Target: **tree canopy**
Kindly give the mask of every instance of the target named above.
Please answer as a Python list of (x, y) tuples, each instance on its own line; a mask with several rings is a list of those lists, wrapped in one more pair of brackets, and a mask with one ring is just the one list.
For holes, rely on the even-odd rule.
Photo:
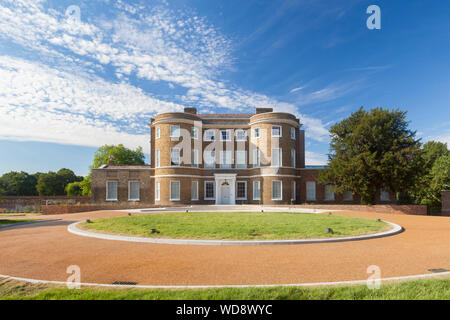
[(34, 196), (38, 194), (36, 190), (36, 186), (38, 177), (40, 173), (34, 174), (29, 174), (25, 172), (18, 172), (13, 171), (3, 174), (0, 178), (0, 186), (1, 194), (5, 195), (14, 196)]
[(141, 147), (139, 147), (135, 150), (130, 149), (126, 148), (122, 143), (118, 145), (105, 145), (100, 147), (95, 153), (93, 163), (91, 168), (97, 168), (105, 164), (109, 164), (111, 159), (114, 164), (123, 165), (141, 165), (145, 164), (145, 157), (143, 151)]
[(385, 188), (393, 192), (405, 191), (414, 186), (423, 173), (424, 165), (420, 141), (415, 138), (415, 132), (409, 129), (406, 119), (406, 112), (398, 110), (389, 110), (378, 108), (366, 111), (361, 107), (358, 111), (354, 112), (351, 116), (332, 126), (330, 130), (331, 141), (328, 168), (319, 174), (319, 183), (334, 183), (336, 192), (343, 192), (349, 190), (355, 192), (361, 196), (361, 202), (367, 204), (374, 204), (378, 189)]
[(47, 173), (40, 174), (36, 187), (37, 192), (41, 196), (51, 196), (66, 195), (66, 188), (69, 183), (82, 181), (83, 177), (76, 176), (73, 171), (69, 169), (64, 168), (55, 173), (51, 171)]

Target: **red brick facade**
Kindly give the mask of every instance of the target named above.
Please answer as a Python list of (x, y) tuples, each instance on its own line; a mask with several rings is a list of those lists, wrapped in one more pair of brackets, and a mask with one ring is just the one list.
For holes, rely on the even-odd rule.
[(450, 216), (450, 190), (445, 190), (441, 192), (442, 206), (442, 215), (449, 216)]

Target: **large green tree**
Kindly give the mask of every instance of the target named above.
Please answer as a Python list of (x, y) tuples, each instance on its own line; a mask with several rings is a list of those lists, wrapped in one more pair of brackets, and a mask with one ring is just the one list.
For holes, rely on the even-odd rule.
[(378, 108), (367, 111), (362, 108), (355, 112), (351, 116), (332, 126), (330, 130), (330, 151), (328, 168), (319, 174), (319, 183), (334, 183), (336, 192), (343, 192), (350, 189), (361, 196), (361, 202), (365, 204), (374, 204), (379, 188), (386, 188), (394, 193), (406, 190), (414, 186), (423, 173), (423, 159), (420, 141), (415, 138), (415, 132), (409, 129), (406, 119), (406, 112), (398, 110), (389, 110)]
[(83, 177), (76, 176), (73, 171), (69, 169), (64, 168), (55, 173), (51, 171), (47, 173), (42, 173), (39, 175), (38, 182), (36, 188), (40, 196), (57, 196), (66, 194), (66, 189), (67, 185), (73, 182), (79, 182), (83, 180)]
[(99, 148), (95, 153), (93, 163), (91, 168), (97, 168), (103, 165), (108, 164), (111, 162), (115, 164), (126, 165), (141, 165), (145, 164), (145, 159), (143, 151), (141, 147), (139, 147), (135, 150), (130, 149), (126, 148), (122, 143), (118, 145), (105, 145)]
[(25, 172), (13, 172), (6, 173), (0, 177), (0, 188), (3, 195), (18, 196), (32, 196), (37, 195), (36, 185), (37, 183), (37, 174), (32, 175)]

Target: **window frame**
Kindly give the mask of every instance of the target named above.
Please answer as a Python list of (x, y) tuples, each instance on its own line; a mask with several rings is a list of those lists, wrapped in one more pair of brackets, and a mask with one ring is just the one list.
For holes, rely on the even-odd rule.
[[(106, 200), (107, 201), (111, 202), (118, 201), (118, 181), (116, 180), (107, 180), (106, 183), (106, 192), (105, 196)], [(109, 183), (115, 183), (116, 187), (116, 199), (108, 198), (109, 192)]]
[[(261, 200), (261, 181), (257, 180), (255, 181), (253, 181), (253, 200)], [(259, 193), (258, 197), (255, 197), (255, 190), (258, 190), (259, 192)], [(255, 188), (255, 184), (259, 185), (258, 186), (258, 189)]]
[[(191, 181), (191, 200), (194, 201), (198, 201), (199, 199), (199, 195), (198, 180), (195, 180)], [(196, 193), (196, 197), (193, 197), (193, 189), (194, 191), (193, 187), (194, 183), (196, 187), (195, 186)]]
[(160, 201), (160, 197), (161, 185), (160, 181), (155, 181), (155, 201)]
[(292, 140), (296, 140), (296, 132), (295, 128), (296, 129), (295, 127), (291, 127), (290, 134), (290, 136)]
[[(306, 201), (317, 201), (317, 185), (315, 181), (306, 181), (305, 184), (306, 197)], [(308, 198), (308, 185), (310, 184), (314, 184), (314, 199), (312, 199)]]
[(161, 166), (160, 159), (160, 149), (156, 149), (155, 154), (155, 167), (158, 168)]
[[(282, 167), (282, 148), (272, 148), (271, 155), (271, 167)], [(279, 150), (279, 163), (278, 165), (274, 165), (273, 161), (274, 159), (274, 150)]]
[(192, 127), (191, 130), (191, 139), (198, 140), (199, 138), (199, 131), (197, 127)]
[[(380, 201), (390, 201), (390, 193), (387, 189), (383, 188), (381, 188), (380, 191)], [(385, 194), (388, 196), (385, 198), (383, 198), (383, 194)]]
[[(235, 153), (235, 168), (242, 169), (248, 168), (247, 167), (247, 151), (245, 150), (236, 150)], [(238, 162), (239, 156), (238, 158), (238, 153), (244, 153), (244, 163), (241, 164)], [(239, 164), (240, 165), (242, 166), (240, 168)]]
[(296, 189), (296, 182), (294, 179), (291, 183), (291, 199), (295, 201), (297, 200)]
[[(247, 181), (236, 181), (236, 200), (247, 200), (248, 189), (247, 188)], [(243, 197), (238, 197), (238, 184), (243, 184), (245, 185), (244, 190), (245, 196)]]
[[(282, 126), (278, 125), (273, 125), (271, 128), (271, 137), (277, 138), (281, 138), (282, 136)], [(280, 130), (279, 135), (274, 135), (274, 128), (279, 128)]]
[[(333, 189), (331, 192), (329, 192), (331, 191), (326, 189), (330, 188), (334, 188), (335, 187), (331, 184), (325, 184), (324, 189), (324, 201), (335, 201), (335, 193)], [(327, 195), (331, 195), (331, 197), (327, 197)]]
[[(216, 141), (216, 130), (214, 129), (209, 129), (205, 130), (203, 138), (204, 141), (209, 142)], [(210, 136), (214, 139), (209, 139), (208, 141), (207, 137)], [(208, 133), (212, 133), (212, 135), (211, 135)]]
[[(171, 147), (170, 150), (170, 166), (173, 167), (179, 167), (181, 164), (181, 151), (179, 147)], [(178, 150), (178, 164), (173, 164), (172, 158), (173, 150)]]
[[(204, 200), (215, 200), (216, 196), (215, 183), (215, 181), (204, 181)], [(207, 197), (207, 184), (212, 184), (213, 188), (212, 186), (213, 193), (212, 197)]]
[[(169, 200), (172, 201), (180, 201), (181, 195), (181, 185), (179, 180), (170, 180), (169, 188), (169, 196), (170, 196)], [(173, 198), (172, 191), (172, 185), (173, 183), (178, 184), (178, 198)]]
[[(231, 150), (221, 150), (220, 153), (220, 168), (223, 169), (228, 169), (232, 168), (232, 159), (233, 161), (232, 157), (233, 155)], [(224, 156), (225, 154), (229, 154), (230, 155), (229, 158), (230, 162), (229, 164), (225, 164), (224, 161)]]
[(292, 148), (291, 151), (291, 166), (292, 168), (296, 168), (296, 153), (294, 148)]
[(191, 167), (195, 168), (199, 168), (199, 150), (193, 148), (191, 151)]
[[(231, 134), (231, 130), (229, 129), (221, 129), (220, 131), (219, 129), (220, 135), (220, 141), (223, 142), (228, 142), (232, 141)], [(226, 132), (227, 134), (227, 139), (223, 139), (223, 134), (221, 133)]]
[[(282, 201), (283, 197), (283, 185), (282, 180), (272, 180), (272, 188), (271, 192), (272, 200), (275, 201)], [(274, 183), (278, 183), (279, 182), (280, 184), (280, 196), (279, 198), (275, 198), (274, 195)]]
[[(258, 126), (257, 128), (253, 128), (253, 138), (258, 139), (260, 138), (260, 133), (261, 135), (260, 129)], [(256, 132), (258, 132), (257, 136), (256, 133)]]
[[(216, 150), (205, 150), (204, 153), (204, 168), (213, 169), (217, 168), (216, 167)], [(205, 156), (205, 152), (206, 153), (209, 152), (211, 156), (209, 157), (215, 161), (211, 162), (208, 162), (205, 160), (209, 158)]]
[[(247, 141), (247, 134), (246, 130), (242, 129), (239, 129), (235, 130), (235, 133), (236, 141), (238, 141), (242, 142)], [(243, 133), (243, 138), (239, 139), (239, 133)]]
[[(180, 138), (180, 126), (178, 125), (170, 125), (170, 138)], [(172, 135), (172, 128), (178, 128), (177, 131), (178, 131), (178, 135)]]
[[(260, 168), (260, 149), (258, 148), (254, 149), (253, 150), (253, 157), (252, 162), (253, 162), (252, 164), (253, 168)], [(256, 152), (256, 157), (255, 155)], [(256, 160), (258, 161), (255, 161)]]
[(155, 139), (160, 139), (160, 127), (156, 127), (155, 130)]
[[(140, 181), (138, 180), (132, 180), (128, 181), (128, 201), (140, 201)], [(131, 199), (131, 184), (133, 183), (137, 183), (139, 184), (138, 193), (138, 198), (134, 199)]]

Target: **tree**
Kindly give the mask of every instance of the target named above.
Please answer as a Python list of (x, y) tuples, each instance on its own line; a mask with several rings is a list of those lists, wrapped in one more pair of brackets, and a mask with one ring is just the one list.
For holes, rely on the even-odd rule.
[(72, 182), (67, 185), (65, 190), (67, 195), (70, 196), (82, 196), (82, 189), (80, 185), (81, 182)]
[(415, 132), (408, 129), (408, 123), (406, 119), (406, 112), (397, 109), (391, 111), (380, 108), (373, 109), (368, 112), (361, 107), (358, 111), (354, 112), (351, 116), (332, 126), (330, 130), (330, 151), (328, 168), (320, 173), (318, 179), (320, 183), (334, 183), (336, 192), (340, 193), (350, 190), (360, 195), (362, 204), (374, 204), (378, 189), (385, 188), (393, 192), (405, 191), (414, 186), (423, 173), (423, 159), (420, 141), (415, 139)]
[(434, 163), (430, 173), (431, 179), (429, 188), (430, 188), (429, 198), (431, 198), (437, 202), (441, 203), (441, 190), (449, 190), (450, 180), (450, 156), (449, 154), (443, 155), (437, 159)]
[(85, 196), (91, 196), (91, 174), (89, 174), (80, 182), (80, 186), (82, 190), (82, 195)]
[(30, 196), (37, 195), (36, 187), (37, 181), (36, 175), (31, 175), (25, 172), (13, 172), (6, 173), (0, 177), (0, 187), (2, 190), (2, 194), (6, 195), (15, 196)]
[(47, 173), (43, 173), (39, 175), (38, 182), (36, 188), (40, 196), (57, 196), (66, 194), (66, 188), (69, 183), (82, 181), (83, 178), (75, 175), (73, 171), (69, 169), (64, 168), (55, 173), (51, 171)]
[(105, 164), (109, 164), (111, 158), (114, 164), (127, 165), (141, 165), (145, 164), (145, 159), (141, 146), (134, 150), (126, 148), (122, 143), (118, 145), (105, 145), (99, 148), (96, 152), (94, 156), (93, 164), (90, 168), (97, 168)]

